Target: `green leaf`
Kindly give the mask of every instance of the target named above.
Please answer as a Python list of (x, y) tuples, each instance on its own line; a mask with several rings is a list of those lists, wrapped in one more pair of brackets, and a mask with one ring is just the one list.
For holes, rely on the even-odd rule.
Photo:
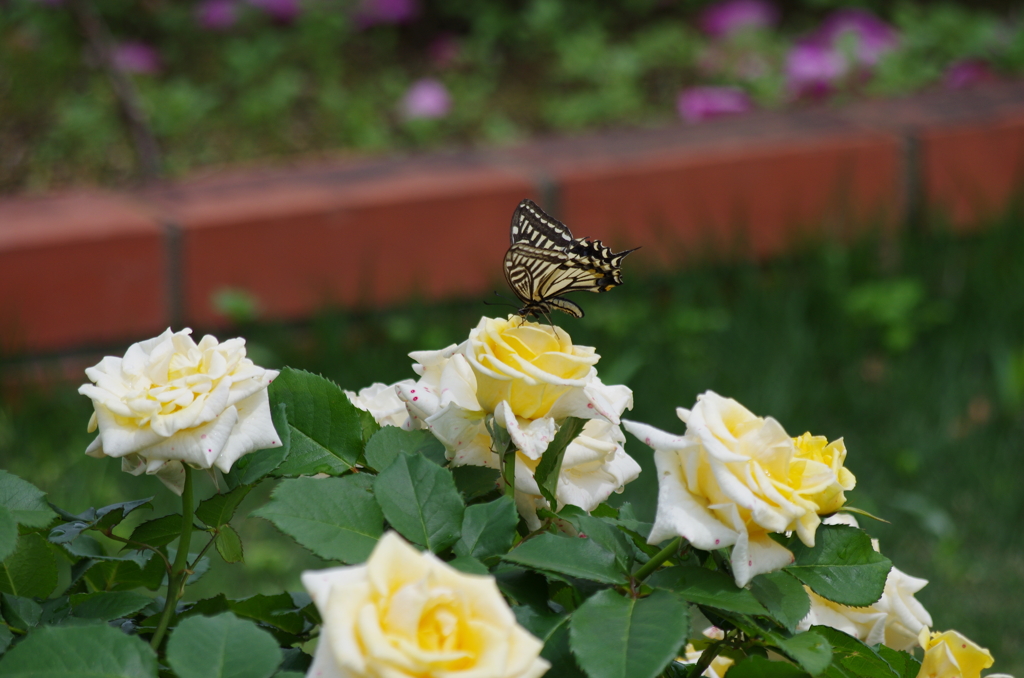
[(225, 475), (229, 488), (233, 489), (241, 485), (252, 485), (268, 475), (274, 473), (287, 458), (290, 452), (290, 429), (287, 418), (287, 406), (284, 402), (271, 406), (272, 422), (279, 436), (282, 445), (278, 447), (262, 449), (246, 455), (236, 461), (230, 473)]
[(103, 530), (111, 528), (123, 521), (125, 517), (133, 511), (140, 508), (147, 508), (152, 509), (151, 501), (154, 497), (150, 497), (145, 499), (119, 503), (100, 508), (96, 510), (97, 519), (94, 526), (99, 529)]
[(512, 499), (506, 496), (502, 496), (493, 501), (469, 506), (465, 509), (460, 538), (454, 545), (453, 550), (457, 556), (471, 556), (480, 560), (503, 555), (511, 548), (515, 535), (515, 531), (519, 516)]
[(372, 493), (374, 478), (366, 474), (355, 474), (344, 477), (319, 479), (307, 478), (283, 481), (274, 490), (268, 503), (255, 511), (251, 515), (269, 520), (280, 530), (320, 557), (352, 564), (365, 561), (383, 532), (383, 515)]
[[(873, 650), (855, 638), (833, 628), (821, 626), (816, 626), (811, 629), (831, 644), (832, 662), (823, 674), (827, 678), (857, 678), (861, 676), (870, 676), (874, 678), (897, 678), (889, 664)], [(916, 678), (916, 671), (910, 678)]]
[(228, 523), (220, 526), (216, 539), (215, 546), (218, 552), (227, 563), (243, 562), (244, 555), (242, 543), (240, 538), (236, 531)]
[(724, 572), (708, 570), (704, 568), (691, 566), (678, 566), (661, 570), (652, 575), (647, 582), (651, 586), (675, 591), (690, 602), (742, 614), (767, 615), (767, 611), (749, 590), (737, 587), (732, 577)]
[(276, 476), (293, 476), (325, 473), (336, 475), (343, 473), (357, 463), (363, 451), (362, 426), (359, 410), (349, 401), (340, 387), (323, 377), (291, 368), (284, 368), (268, 389), (273, 403), (285, 403), (288, 422), (289, 450), (287, 458), (272, 474)]
[(536, 569), (609, 584), (625, 584), (625, 578), (615, 565), (615, 555), (592, 540), (543, 533), (522, 542), (501, 560)]
[(626, 574), (630, 573), (634, 558), (634, 551), (624, 533), (608, 520), (596, 517), (583, 513), (569, 518), (570, 522), (579, 530), (580, 536), (594, 540), (607, 550), (612, 552), (615, 556), (617, 566)]
[(17, 522), (11, 512), (5, 507), (0, 504), (0, 562), (15, 551), (18, 538)]
[(138, 637), (129, 635), (104, 624), (82, 626), (60, 626), (40, 627), (4, 655), (0, 662), (0, 674), (8, 678), (80, 678), (92, 676), (106, 678), (155, 678), (157, 674), (157, 660), (154, 651)]
[(16, 551), (0, 563), (0, 592), (27, 597), (47, 597), (56, 586), (58, 573), (56, 557), (46, 541), (40, 534), (25, 534), (19, 538)]
[[(920, 672), (921, 662), (915, 657), (909, 653), (895, 650), (880, 644), (876, 650), (877, 655), (886, 662), (897, 678), (916, 678)], [(822, 633), (823, 629), (820, 627), (811, 627), (817, 632)]]
[(447, 562), (450, 566), (457, 570), (468, 574), (489, 575), (490, 571), (481, 561), (471, 556), (461, 556)]
[(119, 592), (98, 592), (72, 595), (70, 600), (72, 608), (72, 614), (77, 617), (95, 619), (101, 621), (108, 621), (132, 615), (142, 609), (154, 600), (149, 596), (131, 591), (121, 591)]
[(636, 599), (625, 597), (610, 588), (592, 595), (573, 615), (570, 624), (570, 644), (576, 659), (590, 678), (654, 678), (679, 654), (686, 641), (689, 631), (689, 608), (685, 600), (670, 591), (656, 591), (646, 598)]
[(419, 456), (401, 453), (390, 466), (378, 475), (374, 484), (374, 493), (388, 523), (410, 541), (425, 547), (436, 553), (443, 551), (456, 542), (459, 538), (465, 508), (461, 497), (456, 488), (450, 472)]
[(408, 431), (392, 426), (385, 426), (375, 433), (366, 444), (365, 452), (366, 460), (370, 467), (379, 471), (383, 471), (391, 465), (400, 453), (414, 454), (424, 454), (433, 460), (437, 460), (439, 454), (443, 461), (445, 453), (444, 446), (427, 430), (423, 429)]
[(558, 480), (566, 448), (581, 432), (587, 420), (576, 417), (567, 417), (560, 426), (555, 436), (543, 454), (534, 474), (537, 483), (543, 496), (552, 507), (557, 506), (556, 493)]
[(264, 595), (260, 594), (238, 601), (229, 601), (230, 608), (237, 616), (245, 617), (274, 626), (292, 634), (298, 634), (303, 630), (304, 622), (291, 596), (287, 592), (274, 595)]
[(467, 503), (497, 490), (497, 484), (500, 474), (497, 470), (479, 466), (461, 466), (450, 469), (457, 488)]
[(201, 502), (195, 511), (195, 516), (209, 527), (215, 528), (230, 522), (238, 506), (251, 490), (252, 486), (242, 485), (227, 493), (214, 495), (214, 496)]
[[(183, 525), (183, 517), (179, 514), (170, 514), (142, 523), (135, 528), (130, 537), (132, 541), (158, 548), (172, 542), (180, 536)], [(134, 548), (131, 544), (124, 548)]]
[(809, 674), (796, 666), (783, 661), (772, 661), (757, 654), (746, 658), (730, 667), (727, 674), (728, 678), (808, 678)]
[(823, 672), (830, 664), (832, 660), (832, 646), (823, 636), (813, 632), (809, 631), (786, 638), (770, 633), (769, 638), (773, 645), (798, 664), (812, 676), (816, 676)]
[(41, 605), (30, 598), (12, 595), (4, 593), (0, 602), (0, 612), (7, 624), (15, 628), (25, 631), (34, 627), (39, 623), (43, 612)]
[(0, 505), (10, 511), (17, 523), (30, 528), (39, 528), (46, 527), (56, 516), (54, 512), (45, 501), (46, 494), (30, 483), (6, 471), (0, 470)]
[(9, 647), (14, 637), (8, 626), (0, 624), (0, 655), (2, 655)]
[(179, 678), (268, 678), (273, 675), (282, 659), (281, 650), (271, 634), (261, 629), (252, 621), (240, 619), (228, 612), (212, 617), (193, 616), (182, 620), (170, 637), (167, 647), (167, 660)]
[(552, 665), (546, 675), (562, 678), (587, 678), (578, 665), (570, 650), (569, 637), (569, 623), (572, 615), (556, 613), (548, 609), (541, 610), (530, 606), (522, 605), (513, 608), (517, 621), (533, 635), (545, 643), (540, 655)]
[(85, 573), (85, 579), (95, 588), (101, 591), (122, 590), (129, 590), (141, 586), (151, 590), (159, 588), (166, 573), (166, 567), (162, 559), (151, 552), (141, 552), (146, 559), (141, 566), (138, 562), (130, 560), (94, 562)]
[(892, 566), (891, 561), (872, 549), (870, 536), (859, 529), (843, 525), (823, 525), (817, 530), (815, 547), (810, 548), (798, 542), (792, 549), (796, 562), (784, 569), (808, 586), (812, 591), (833, 602), (855, 607), (863, 607), (873, 604), (881, 597), (887, 576)]
[(779, 571), (755, 576), (751, 582), (750, 589), (755, 598), (771, 613), (772, 617), (782, 624), (789, 632), (794, 632), (797, 625), (807, 614), (810, 608), (810, 600), (802, 584), (792, 576), (783, 571)]

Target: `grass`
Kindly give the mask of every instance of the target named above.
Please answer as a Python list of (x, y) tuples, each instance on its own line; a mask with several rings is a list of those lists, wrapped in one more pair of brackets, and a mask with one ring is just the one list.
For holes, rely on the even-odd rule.
[[(735, 398), (757, 414), (775, 416), (793, 436), (806, 431), (845, 439), (849, 452), (847, 464), (859, 480), (849, 502), (890, 522), (861, 521), (901, 570), (932, 582), (918, 595), (940, 629), (956, 628), (993, 651), (997, 671), (1024, 674), (1024, 619), (1015, 613), (1015, 591), (1024, 590), (1024, 537), (1018, 527), (1024, 515), (1024, 434), (1024, 219), (1016, 215), (971, 236), (908, 234), (896, 241), (871, 239), (851, 246), (817, 245), (787, 258), (761, 264), (706, 265), (686, 271), (641, 275), (627, 262), (627, 284), (606, 295), (582, 298), (587, 318), (563, 323), (577, 343), (596, 346), (603, 359), (597, 366), (605, 383), (627, 383), (635, 392), (635, 407), (628, 417), (680, 433), (684, 429), (673, 412), (707, 389)], [(256, 362), (268, 366), (291, 365), (323, 373), (348, 389), (412, 376), (406, 352), (460, 342), (486, 309), (476, 302), (424, 305), (360, 314), (328, 313), (302, 327), (255, 323), (237, 327)], [(136, 479), (119, 472), (117, 461), (84, 458), (89, 403), (66, 385), (0, 405), (0, 465), (36, 483), (72, 511), (155, 493), (159, 510), (173, 510), (172, 498), (151, 478)], [(227, 566), (215, 559), (210, 573), (188, 592), (190, 598), (224, 591), (233, 596), (298, 587), (298, 571), (320, 563), (262, 520), (236, 518), (246, 546), (246, 566)], [(657, 493), (650, 450), (632, 438), (626, 448), (646, 470), (616, 501), (629, 501), (650, 517)], [(241, 517), (265, 499), (268, 487), (241, 507)], [(200, 497), (213, 491), (209, 483), (199, 490)]]

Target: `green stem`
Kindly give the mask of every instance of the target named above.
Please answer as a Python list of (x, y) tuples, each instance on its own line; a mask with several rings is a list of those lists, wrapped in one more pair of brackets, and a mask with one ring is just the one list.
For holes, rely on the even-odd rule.
[(502, 476), (505, 486), (505, 494), (514, 499), (515, 489), (515, 469), (517, 448), (514, 442), (510, 440), (506, 449), (501, 455)]
[(633, 579), (637, 581), (642, 581), (655, 571), (658, 567), (671, 557), (678, 549), (682, 541), (682, 537), (678, 537), (674, 539), (664, 548), (633, 574)]
[(168, 585), (165, 605), (159, 623), (150, 643), (152, 648), (158, 649), (181, 596), (188, 576), (188, 557), (193, 525), (193, 494), (191, 468), (187, 464), (183, 464), (185, 475), (184, 489), (182, 495), (182, 508), (183, 522), (172, 573), (168, 576)]

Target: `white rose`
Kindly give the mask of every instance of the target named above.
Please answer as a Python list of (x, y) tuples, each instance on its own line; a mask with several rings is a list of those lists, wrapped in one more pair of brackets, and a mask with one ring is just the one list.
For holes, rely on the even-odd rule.
[(365, 564), (303, 573), (302, 581), (323, 619), (319, 641), (307, 677), (328, 678), (533, 678), (543, 675), (551, 665), (539, 657), (543, 644), (520, 626), (499, 591), (493, 577), (460, 573), (428, 552), (421, 553), (404, 542), (395, 532), (384, 534)]
[[(723, 678), (734, 663), (734, 659), (721, 655), (716, 655), (709, 666), (701, 675), (706, 678)], [(688, 643), (685, 648), (685, 657), (677, 659), (677, 663), (685, 665), (695, 665), (699, 660), (702, 655), (702, 651), (696, 650), (693, 645)]]
[(357, 393), (346, 390), (345, 394), (353, 405), (362, 410), (369, 412), (380, 426), (389, 426), (402, 427), (408, 419), (408, 414), (405, 404), (397, 395), (396, 386), (402, 385), (409, 386), (416, 384), (412, 379), (407, 379), (393, 384), (387, 385), (378, 382), (362, 389)]
[(240, 337), (220, 343), (208, 334), (197, 345), (190, 336), (190, 328), (174, 333), (169, 329), (158, 337), (131, 345), (123, 358), (107, 357), (85, 372), (92, 383), (82, 385), (78, 391), (93, 400), (94, 413), (89, 423), (89, 432), (99, 429), (99, 434), (85, 452), (91, 456), (122, 458), (122, 469), (133, 474), (154, 474), (180, 495), (184, 480), (181, 462), (203, 470), (215, 466), (226, 473), (237, 459), (249, 452), (282, 445), (271, 420), (267, 387), (279, 372), (258, 367), (245, 357), (245, 342)]
[(805, 544), (812, 546), (821, 514), (832, 513), (845, 503), (845, 491), (853, 488), (856, 479), (843, 465), (846, 453), (841, 439), (829, 444), (824, 438), (807, 435), (792, 439), (775, 419), (757, 417), (735, 401), (709, 391), (700, 396), (692, 411), (680, 408), (676, 411), (687, 426), (686, 434), (680, 437), (641, 423), (625, 421), (624, 428), (653, 448), (659, 476), (659, 495), (655, 523), (648, 542), (654, 544), (679, 535), (703, 551), (732, 546), (731, 564), (737, 585), (742, 587), (758, 574), (773, 571), (791, 563), (793, 553), (770, 538), (769, 533), (794, 531)]

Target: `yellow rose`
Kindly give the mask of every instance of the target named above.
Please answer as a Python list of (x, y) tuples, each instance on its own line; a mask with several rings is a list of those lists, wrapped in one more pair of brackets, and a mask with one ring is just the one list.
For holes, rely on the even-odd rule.
[(771, 539), (768, 534), (795, 531), (803, 543), (812, 546), (821, 515), (835, 511), (845, 503), (845, 491), (852, 489), (856, 479), (843, 465), (846, 452), (841, 439), (830, 444), (823, 438), (806, 435), (793, 439), (775, 419), (758, 417), (734, 400), (709, 391), (700, 396), (692, 411), (681, 408), (676, 412), (688, 427), (685, 436), (677, 436), (637, 422), (624, 422), (625, 428), (653, 448), (659, 476), (659, 494), (656, 521), (648, 541), (653, 544), (680, 535), (700, 549), (711, 550), (733, 545), (732, 563), (737, 585), (743, 586), (755, 575), (784, 567), (792, 561), (792, 553)]
[(404, 542), (396, 533), (385, 533), (365, 564), (303, 573), (302, 580), (322, 617), (321, 635), (307, 676), (330, 678), (537, 678), (546, 672), (550, 664), (538, 656), (543, 644), (520, 626), (498, 590), (493, 577), (463, 574), (427, 552), (421, 553)]
[[(981, 670), (993, 666), (994, 659), (988, 650), (977, 645), (955, 630), (929, 633), (929, 628), (924, 628), (920, 631), (919, 642), (926, 652), (917, 678), (980, 678)], [(987, 678), (1012, 678), (1004, 674), (990, 674)]]
[(508, 318), (483, 318), (470, 334), (465, 350), (466, 357), (476, 376), (477, 383), (476, 396), (484, 412), (493, 413), (501, 401), (507, 401), (515, 415), (527, 419), (546, 417), (557, 401), (571, 391), (587, 386), (599, 357), (593, 348), (574, 345), (566, 332), (557, 327), (526, 321), (516, 315)]

